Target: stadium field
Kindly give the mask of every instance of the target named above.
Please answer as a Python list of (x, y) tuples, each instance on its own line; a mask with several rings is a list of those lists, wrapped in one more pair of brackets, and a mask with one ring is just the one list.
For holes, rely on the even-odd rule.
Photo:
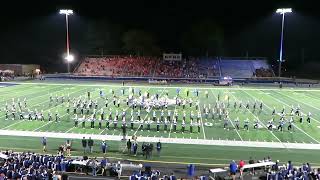
[[(184, 85), (177, 87), (177, 85), (160, 86), (156, 85), (126, 85), (101, 83), (93, 84), (80, 83), (76, 84), (42, 83), (21, 83), (13, 85), (2, 84), (0, 90), (1, 97), (0, 102), (1, 109), (0, 116), (1, 127), (0, 132), (1, 149), (38, 149), (40, 145), (40, 136), (46, 136), (52, 138), (52, 149), (67, 138), (72, 139), (76, 142), (84, 136), (102, 140), (109, 140), (114, 145), (112, 155), (116, 157), (121, 157), (115, 152), (123, 144), (119, 142), (122, 138), (121, 119), (115, 129), (111, 122), (110, 128), (106, 129), (106, 123), (102, 121), (102, 128), (98, 128), (98, 121), (95, 121), (95, 127), (91, 129), (89, 119), (83, 128), (80, 120), (78, 127), (74, 126), (75, 117), (71, 102), (70, 113), (67, 113), (68, 102), (67, 97), (71, 99), (87, 99), (87, 93), (90, 92), (90, 99), (97, 102), (97, 120), (100, 116), (99, 113), (102, 107), (107, 117), (111, 110), (114, 119), (116, 111), (120, 114), (126, 110), (127, 138), (136, 135), (139, 142), (146, 141), (156, 142), (160, 139), (165, 145), (162, 160), (174, 162), (192, 162), (214, 164), (225, 164), (229, 159), (241, 157), (232, 154), (242, 154), (247, 158), (254, 156), (261, 158), (265, 156), (272, 155), (278, 159), (293, 158), (303, 161), (308, 157), (309, 161), (320, 165), (320, 161), (315, 158), (320, 148), (320, 90), (307, 88), (285, 88), (281, 89), (271, 88), (236, 87), (226, 88), (220, 87)], [(151, 97), (158, 94), (160, 100), (166, 96), (170, 102), (167, 109), (171, 111), (171, 118), (174, 118), (174, 111), (178, 112), (178, 120), (176, 130), (173, 123), (169, 123), (166, 132), (162, 121), (158, 132), (156, 122), (152, 122), (154, 111), (156, 115), (156, 119), (160, 119), (161, 109), (151, 108), (149, 114), (145, 109), (141, 109), (141, 122), (136, 121), (136, 115), (137, 107), (133, 112), (134, 120), (134, 127), (131, 131), (130, 125), (131, 107), (127, 106), (126, 100), (131, 90), (135, 92), (132, 99), (139, 99), (138, 90), (143, 94), (149, 92)], [(19, 112), (13, 120), (11, 105), (19, 101), (23, 102), (25, 98), (27, 106), (22, 108), (23, 117), (30, 112), (43, 112), (44, 120), (28, 120), (28, 118), (19, 119)], [(229, 119), (219, 118), (219, 113), (215, 113), (213, 118), (210, 112), (207, 117), (203, 107), (214, 107), (217, 101), (229, 112)], [(295, 109), (299, 106), (304, 121), (299, 123), (299, 116), (293, 115), (294, 122), (292, 130), (287, 129), (291, 108)], [(278, 130), (280, 111), (285, 108), (285, 120), (282, 132)], [(192, 100), (192, 105), (186, 104), (184, 109), (182, 103), (178, 106), (175, 102), (176, 95), (181, 99)], [(193, 132), (190, 132), (190, 112), (194, 113), (194, 124), (200, 112), (199, 123), (193, 125)], [(112, 90), (116, 98), (120, 100), (120, 107), (114, 106), (112, 101), (113, 97)], [(274, 117), (274, 126), (271, 131), (267, 129), (268, 122)], [(184, 111), (186, 112), (185, 129), (182, 133), (182, 120)], [(235, 129), (235, 118), (239, 118), (239, 129)], [(85, 119), (91, 117), (94, 108), (91, 108)], [(245, 119), (248, 119), (248, 130), (244, 129)], [(310, 111), (311, 123), (306, 122), (307, 116)], [(54, 121), (56, 112), (60, 118), (59, 122)], [(52, 120), (48, 121), (48, 112), (52, 112)], [(105, 98), (108, 98), (108, 107), (105, 107)], [(77, 118), (83, 117), (77, 109)], [(272, 112), (275, 107), (277, 113), (272, 117)], [(79, 142), (75, 149), (81, 151)], [(197, 100), (200, 108), (195, 107)], [(259, 126), (254, 129), (255, 121)], [(148, 120), (151, 128), (148, 131)], [(166, 109), (163, 116), (167, 117)], [(178, 156), (173, 152), (179, 151)], [(252, 108), (256, 102), (256, 109)], [(152, 160), (159, 160), (155, 156)], [(198, 133), (198, 124), (201, 129)], [(61, 97), (65, 98), (63, 104)], [(238, 108), (241, 101), (242, 107)], [(52, 96), (53, 101), (49, 102)], [(262, 102), (262, 109), (259, 108)], [(225, 129), (223, 124), (227, 124)], [(249, 108), (244, 107), (248, 104)]]

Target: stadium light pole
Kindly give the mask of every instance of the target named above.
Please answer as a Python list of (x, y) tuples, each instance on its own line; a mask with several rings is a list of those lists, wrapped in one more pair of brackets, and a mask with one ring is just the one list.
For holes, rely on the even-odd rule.
[(66, 45), (67, 57), (66, 55), (65, 59), (67, 62), (68, 73), (70, 73), (70, 64), (74, 59), (74, 57), (70, 54), (69, 41), (69, 33), (68, 16), (73, 14), (73, 10), (69, 9), (62, 9), (58, 12), (61, 14), (65, 15), (66, 21)]
[(279, 8), (281, 9), (277, 9), (276, 13), (280, 14), (282, 15), (282, 19), (281, 36), (280, 46), (279, 63), (279, 68), (278, 70), (279, 80), (280, 82), (281, 72), (281, 67), (283, 60), (283, 42), (284, 26), (285, 14), (287, 13), (291, 13), (292, 11), (292, 9), (290, 8)]

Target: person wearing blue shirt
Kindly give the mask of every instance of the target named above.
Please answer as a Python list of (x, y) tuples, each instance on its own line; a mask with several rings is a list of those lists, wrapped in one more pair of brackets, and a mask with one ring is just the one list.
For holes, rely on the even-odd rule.
[(237, 169), (237, 165), (234, 160), (230, 163), (229, 169), (230, 167), (230, 175), (231, 175), (234, 180), (235, 178), (235, 177)]
[(177, 179), (175, 175), (172, 173), (171, 174), (169, 178), (171, 180), (176, 180)]
[(107, 167), (106, 168), (108, 161), (107, 163), (107, 159), (105, 158), (103, 158), (100, 163), (102, 172), (101, 173), (102, 176), (104, 176), (104, 173)]
[(103, 140), (101, 143), (101, 149), (103, 154), (106, 154), (107, 146), (106, 142)]

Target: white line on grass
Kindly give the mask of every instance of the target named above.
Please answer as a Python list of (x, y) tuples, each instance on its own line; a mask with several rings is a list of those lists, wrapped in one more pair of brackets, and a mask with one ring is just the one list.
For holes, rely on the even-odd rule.
[[(232, 120), (229, 119), (229, 121), (232, 125), (234, 129), (235, 129), (237, 134), (242, 142), (243, 140), (243, 139), (235, 126), (232, 121)], [(216, 95), (214, 94), (212, 88), (211, 90), (212, 95), (213, 94), (216, 99), (217, 99)], [(230, 94), (231, 94), (231, 93), (230, 92)]]
[[(6, 129), (14, 125), (19, 124), (25, 121), (26, 120), (21, 120), (23, 121), (19, 121), (15, 123), (11, 124), (10, 125), (3, 128), (1, 129)], [(59, 104), (59, 105), (51, 107), (52, 108), (47, 109), (44, 111), (42, 112), (47, 112), (47, 111), (62, 105), (64, 104)], [(81, 90), (84, 90), (82, 89), (75, 91), (70, 94), (72, 94)], [(47, 101), (40, 103), (39, 104), (45, 103)], [(33, 105), (32, 107), (34, 107)]]
[[(315, 141), (320, 144), (320, 142), (310, 135), (300, 128), (293, 123), (294, 128), (295, 127), (310, 138), (314, 140)], [(279, 102), (289, 107), (290, 107), (290, 106), (282, 101), (277, 99), (278, 98), (274, 98), (273, 96), (266, 94), (269, 96)], [(263, 103), (268, 109), (272, 110), (269, 106), (264, 103)], [(246, 93), (250, 96), (254, 98), (252, 95), (244, 91)]]
[[(136, 134), (139, 130), (141, 126), (141, 124), (139, 124), (139, 125), (135, 132), (134, 133), (135, 136)], [(144, 123), (146, 118), (148, 117), (148, 112), (145, 117), (143, 119), (143, 123)], [(146, 91), (148, 92), (151, 88), (150, 86)], [(153, 108), (151, 108), (150, 113), (152, 109)], [(162, 92), (161, 95), (163, 92), (162, 90)]]
[[(47, 123), (31, 131), (36, 131), (54, 122), (57, 122), (55, 121), (48, 121)], [(64, 115), (59, 118), (62, 118), (68, 114), (64, 114)]]
[[(297, 100), (283, 93), (280, 94), (283, 95), (284, 95), (290, 98), (291, 99), (295, 100), (294, 101), (302, 103), (315, 109), (320, 110), (320, 109), (313, 106), (304, 102)], [(310, 118), (314, 120), (319, 123), (320, 123), (320, 121), (316, 120), (316, 119), (312, 117)]]
[[(206, 139), (205, 130), (204, 129), (204, 125), (202, 117), (202, 114), (199, 106), (198, 110), (199, 110), (198, 113), (200, 111), (201, 114), (200, 118), (203, 132), (203, 138)], [(199, 99), (199, 104), (200, 106), (200, 97)]]
[[(23, 94), (22, 96), (15, 97), (11, 97), (8, 99), (0, 101), (0, 104), (2, 104), (2, 103), (10, 101), (12, 98), (16, 99), (22, 97), (20, 98), (31, 96), (29, 95), (35, 94), (33, 90), (32, 93)], [(29, 98), (28, 99), (28, 100), (44, 96), (44, 95), (48, 95), (46, 94), (39, 96), (33, 96)], [(58, 87), (53, 87), (55, 88), (51, 88), (44, 91), (40, 91), (36, 93), (42, 92), (49, 91)], [(17, 94), (21, 92), (19, 91), (20, 92), (15, 92), (11, 94)], [(55, 92), (58, 92), (64, 90), (64, 89), (60, 90)], [(7, 95), (3, 95), (7, 97), (8, 94), (5, 94)], [(25, 90), (26, 89), (22, 90), (25, 91)]]
[(73, 125), (73, 127), (69, 129), (64, 133), (67, 133), (71, 131), (71, 130), (75, 128)]
[[(49, 102), (49, 100), (45, 101), (44, 101), (40, 103), (35, 104), (30, 107), (33, 107), (31, 108), (36, 107), (47, 102)], [(37, 96), (36, 96), (33, 98), (32, 99), (38, 98), (49, 94), (43, 94), (45, 95)], [(64, 91), (66, 89), (63, 89), (56, 92)], [(4, 118), (6, 116), (1, 116), (0, 119)]]
[[(254, 116), (261, 124), (264, 128), (268, 129), (262, 121), (254, 114), (248, 109), (245, 109)], [(272, 134), (279, 142), (283, 144), (283, 146), (285, 146), (286, 148), (286, 146), (273, 132), (269, 131), (267, 131), (271, 133), (269, 134)], [(231, 95), (238, 101), (239, 100), (235, 97), (237, 96), (234, 96), (232, 93)]]

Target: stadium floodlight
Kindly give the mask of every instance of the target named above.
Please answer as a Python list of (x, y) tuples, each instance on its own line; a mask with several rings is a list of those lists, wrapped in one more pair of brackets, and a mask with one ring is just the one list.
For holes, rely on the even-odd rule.
[(287, 13), (291, 13), (292, 12), (292, 8), (281, 8), (277, 9), (276, 13), (282, 14)]
[(281, 72), (281, 67), (283, 60), (283, 42), (284, 26), (285, 14), (287, 13), (291, 13), (292, 11), (292, 9), (290, 8), (280, 8), (276, 10), (276, 14), (277, 13), (282, 15), (282, 20), (281, 35), (280, 48), (279, 61), (278, 59), (279, 63), (279, 67), (278, 72), (279, 80), (280, 82)]
[(59, 12), (60, 14), (71, 15), (73, 14), (73, 10), (67, 9), (61, 9)]
[(58, 12), (61, 14), (65, 15), (66, 21), (66, 47), (67, 55), (65, 59), (67, 60), (68, 68), (68, 73), (70, 73), (70, 62), (72, 62), (74, 58), (72, 57), (74, 56), (70, 55), (69, 40), (69, 33), (68, 20), (68, 16), (73, 14), (73, 10), (69, 9), (62, 9)]
[(70, 54), (64, 58), (66, 59), (68, 63), (72, 62), (74, 60), (74, 56)]

